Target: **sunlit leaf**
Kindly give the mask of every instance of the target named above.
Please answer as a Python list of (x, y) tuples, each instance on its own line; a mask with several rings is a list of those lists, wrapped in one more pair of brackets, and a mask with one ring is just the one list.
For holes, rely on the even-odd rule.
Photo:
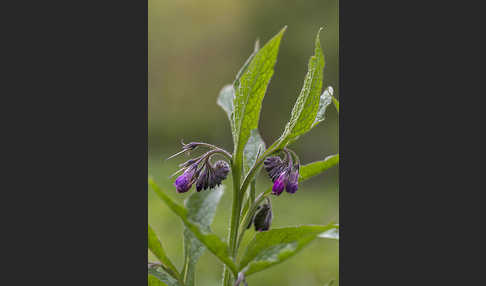
[(319, 235), (320, 238), (325, 238), (339, 240), (339, 225), (336, 225), (336, 228), (333, 228), (324, 232), (320, 234)]
[(332, 101), (332, 96), (334, 91), (331, 85), (330, 87), (326, 88), (320, 97), (319, 105), (317, 114), (314, 122), (312, 126), (313, 127), (324, 120), (325, 118), (325, 113), (327, 108)]
[(262, 102), (270, 80), (274, 72), (274, 68), (279, 50), (280, 41), (286, 28), (286, 27), (264, 45), (254, 56), (251, 60), (248, 66), (244, 71), (235, 87), (235, 93), (233, 119), (234, 124), (233, 135), (235, 150), (235, 156), (234, 161), (237, 166), (241, 166), (243, 154), (243, 150), (251, 134), (251, 131), (258, 128), (260, 113)]
[(333, 225), (322, 226), (316, 225), (308, 225), (306, 226), (301, 226), (281, 228), (275, 228), (268, 231), (258, 232), (253, 240), (248, 245), (240, 264), (240, 271), (244, 271), (246, 276), (250, 275), (282, 262), (294, 255), (301, 250), (312, 241), (320, 234), (337, 226)]
[(292, 110), (290, 119), (286, 126), (284, 131), (279, 141), (279, 145), (282, 147), (296, 140), (298, 137), (307, 132), (314, 126), (319, 109), (319, 105), (322, 86), (324, 65), (325, 65), (323, 53), (321, 47), (319, 35), (322, 28), (321, 28), (318, 33), (315, 40), (315, 46), (314, 55), (309, 59), (308, 70), (302, 89)]

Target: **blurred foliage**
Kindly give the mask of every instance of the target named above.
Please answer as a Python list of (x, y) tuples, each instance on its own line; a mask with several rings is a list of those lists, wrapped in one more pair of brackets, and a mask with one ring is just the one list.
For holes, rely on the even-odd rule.
[[(232, 139), (226, 115), (216, 103), (218, 93), (224, 85), (232, 82), (238, 70), (253, 50), (254, 42), (258, 37), (263, 45), (284, 26), (289, 26), (282, 40), (274, 74), (264, 99), (259, 128), (267, 146), (280, 136), (302, 86), (309, 58), (313, 53), (315, 35), (320, 27), (324, 27), (320, 37), (326, 63), (324, 71), (324, 88), (332, 84), (335, 95), (339, 99), (338, 76), (338, 0), (274, 1), (235, 1), (213, 0), (204, 1), (188, 0), (177, 1), (149, 0), (149, 21), (148, 25), (149, 49), (149, 72), (148, 76), (149, 96), (149, 174), (180, 202), (188, 195), (176, 195), (168, 176), (175, 171), (180, 160), (163, 162), (169, 154), (179, 151), (181, 138), (185, 141), (204, 141), (218, 145), (232, 151)], [(274, 227), (304, 224), (326, 224), (332, 220), (338, 223), (338, 168), (334, 167), (325, 173), (304, 183), (294, 196), (284, 194), (274, 201)], [(315, 242), (295, 257), (269, 270), (249, 277), (249, 285), (323, 285), (331, 279), (338, 279), (338, 242), (324, 239)], [(327, 156), (338, 152), (338, 116), (335, 108), (328, 108), (326, 120), (291, 146), (300, 156), (303, 164), (323, 159)], [(149, 191), (149, 221), (158, 235), (164, 238), (164, 247), (178, 268), (182, 263), (183, 254), (182, 237), (182, 223)], [(216, 285), (220, 284), (222, 266), (211, 254), (206, 252), (197, 266), (196, 285)], [(231, 193), (228, 188), (217, 211), (215, 221), (212, 227), (217, 234), (225, 238), (230, 217)], [(258, 183), (259, 191), (269, 186), (271, 182), (262, 175)], [(249, 240), (253, 231), (244, 237)]]

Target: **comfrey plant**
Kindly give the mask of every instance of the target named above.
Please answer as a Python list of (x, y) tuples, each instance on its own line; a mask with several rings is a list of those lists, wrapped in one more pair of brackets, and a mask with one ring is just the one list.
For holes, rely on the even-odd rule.
[[(231, 125), (234, 147), (232, 153), (211, 144), (200, 142), (183, 143), (182, 150), (169, 158), (185, 153), (189, 154), (197, 149), (205, 149), (204, 153), (181, 164), (174, 183), (177, 193), (189, 192), (194, 184), (195, 189), (183, 206), (173, 200), (149, 178), (149, 184), (155, 192), (184, 223), (184, 245), (185, 257), (182, 269), (177, 269), (166, 255), (161, 243), (149, 225), (148, 230), (148, 248), (160, 260), (148, 264), (149, 285), (192, 286), (195, 281), (195, 266), (199, 258), (206, 249), (216, 256), (225, 267), (222, 282), (223, 286), (238, 285), (247, 285), (246, 277), (280, 263), (295, 254), (317, 237), (338, 239), (338, 224), (306, 225), (278, 228), (271, 228), (272, 218), (275, 214), (272, 210), (271, 200), (283, 194), (284, 190), (290, 195), (298, 194), (299, 183), (312, 177), (339, 163), (339, 154), (329, 156), (323, 160), (301, 165), (298, 155), (293, 151), (288, 146), (325, 119), (326, 108), (333, 102), (339, 112), (339, 103), (333, 96), (333, 89), (329, 85), (322, 94), (324, 59), (320, 44), (319, 33), (316, 38), (314, 54), (310, 59), (303, 87), (292, 110), (289, 121), (280, 137), (267, 148), (259, 133), (258, 124), (262, 101), (274, 69), (281, 39), (285, 31), (285, 27), (261, 48), (257, 41), (254, 51), (237, 74), (236, 79), (221, 90), (217, 102), (227, 114)], [(223, 191), (222, 181), (227, 178), (232, 173), (233, 199), (228, 238), (224, 240), (211, 231), (210, 226)], [(273, 183), (272, 187), (257, 194), (256, 178), (263, 168)], [(256, 232), (253, 239), (247, 246), (245, 251), (239, 256), (240, 244), (244, 235), (253, 225)]]

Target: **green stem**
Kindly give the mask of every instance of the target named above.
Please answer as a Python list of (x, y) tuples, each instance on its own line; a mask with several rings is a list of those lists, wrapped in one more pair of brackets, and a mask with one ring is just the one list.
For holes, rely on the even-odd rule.
[(243, 194), (245, 193), (248, 186), (253, 179), (256, 174), (256, 172), (263, 163), (265, 159), (265, 158), (279, 150), (272, 148), (273, 144), (269, 149), (264, 152), (258, 159), (254, 165), (248, 173), (243, 182), (241, 189), (241, 193)]
[[(238, 231), (239, 225), (240, 215), (242, 202), (241, 201), (242, 195), (239, 186), (240, 186), (241, 170), (239, 162), (236, 159), (232, 166), (233, 186), (233, 200), (231, 222), (230, 227), (229, 240), (230, 254), (234, 260), (236, 260)], [(231, 274), (229, 269), (225, 269), (223, 284), (225, 286), (231, 286)]]
[(265, 198), (269, 196), (272, 190), (271, 186), (267, 191), (260, 193), (260, 195), (253, 201), (251, 206), (249, 208), (240, 225), (240, 230), (239, 237), (237, 242), (237, 246), (238, 248), (244, 235), (248, 225), (253, 217), (256, 211), (257, 207)]

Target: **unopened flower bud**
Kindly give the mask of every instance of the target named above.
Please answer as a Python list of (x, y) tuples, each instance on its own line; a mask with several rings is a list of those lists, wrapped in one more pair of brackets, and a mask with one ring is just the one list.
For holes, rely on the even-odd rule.
[(298, 188), (299, 170), (299, 168), (297, 167), (292, 170), (289, 176), (289, 178), (288, 182), (286, 186), (286, 190), (288, 193), (292, 193), (292, 194), (296, 192)]
[(277, 195), (277, 196), (281, 194), (287, 184), (288, 180), (288, 174), (287, 170), (283, 172), (282, 172), (279, 177), (275, 181), (272, 190), (272, 194)]
[(269, 157), (264, 160), (264, 167), (272, 181), (273, 183), (277, 179), (282, 172), (285, 167), (285, 165), (281, 158), (277, 156), (273, 156), (275, 157)]
[(191, 187), (194, 182), (194, 177), (197, 166), (195, 163), (194, 165), (190, 166), (184, 173), (177, 178), (174, 184), (178, 193), (183, 193), (188, 191)]
[(263, 204), (261, 208), (259, 209), (255, 215), (254, 220), (254, 226), (256, 231), (265, 231), (269, 230), (271, 225), (272, 219), (272, 212), (271, 208), (269, 204)]
[(214, 175), (216, 182), (217, 185), (221, 184), (222, 181), (225, 180), (229, 172), (230, 168), (227, 162), (225, 161), (219, 160), (221, 161), (217, 161), (214, 166)]
[(196, 191), (198, 192), (202, 190), (202, 189), (206, 189), (208, 188), (208, 184), (209, 170), (206, 166), (199, 176), (196, 183)]

